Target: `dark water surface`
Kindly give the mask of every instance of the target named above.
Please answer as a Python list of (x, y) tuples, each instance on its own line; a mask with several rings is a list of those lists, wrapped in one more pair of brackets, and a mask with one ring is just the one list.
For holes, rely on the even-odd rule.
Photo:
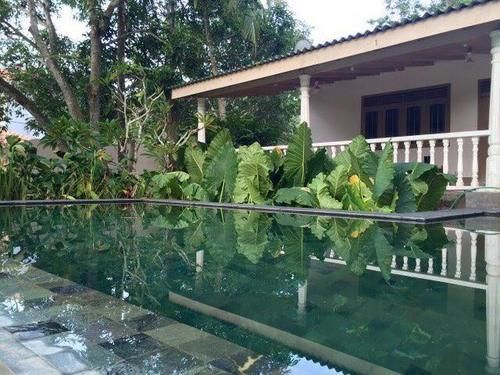
[[(42, 208), (0, 208), (0, 253), (2, 265), (0, 276), (0, 324), (24, 346), (32, 349), (61, 371), (61, 362), (68, 363), (70, 350), (84, 353), (81, 362), (100, 373), (244, 373), (309, 374), (338, 373), (479, 374), (497, 371), (500, 346), (499, 321), (500, 307), (497, 289), (500, 262), (498, 233), (471, 232), (462, 228), (464, 223), (417, 225), (237, 211), (180, 208), (150, 205), (116, 206), (109, 205)], [(67, 315), (78, 305), (78, 316), (62, 321), (62, 310)], [(128, 304), (143, 308), (137, 314), (123, 313)], [(83, 349), (70, 340), (72, 334), (80, 338)], [(106, 331), (95, 324), (100, 319), (106, 321)], [(0, 362), (9, 362), (2, 353), (0, 334)], [(96, 325), (94, 336), (84, 334)], [(101, 353), (93, 357), (90, 348)], [(60, 308), (53, 317), (48, 312)], [(36, 349), (39, 341), (44, 349)]]

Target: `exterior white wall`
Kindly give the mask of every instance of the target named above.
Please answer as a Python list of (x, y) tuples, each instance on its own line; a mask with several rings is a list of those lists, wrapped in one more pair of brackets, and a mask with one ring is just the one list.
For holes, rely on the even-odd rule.
[[(450, 84), (450, 132), (469, 131), (478, 129), (478, 80), (491, 78), (491, 55), (472, 55), (473, 61), (468, 63), (464, 61), (448, 61), (438, 62), (432, 66), (407, 68), (403, 71), (384, 73), (377, 76), (362, 77), (348, 81), (340, 81), (334, 84), (322, 87), (318, 90), (311, 93), (310, 103), (311, 107), (311, 126), (314, 142), (325, 142), (349, 140), (361, 133), (361, 102), (363, 96), (439, 85)], [(464, 176), (471, 176), (470, 164), (471, 145), (464, 144)], [(450, 172), (454, 173), (456, 166), (456, 146), (453, 142), (450, 146)], [(440, 164), (443, 160), (439, 150), (436, 150), (436, 163)]]
[[(148, 156), (144, 155), (145, 150), (142, 146), (139, 150), (136, 167), (137, 174), (141, 174), (145, 171), (152, 171), (159, 170), (159, 168), (155, 161)], [(30, 141), (37, 149), (37, 154), (44, 157), (49, 158), (58, 158), (58, 156), (54, 153), (52, 149), (42, 146), (39, 139), (31, 139)], [(109, 146), (104, 149), (110, 154), (114, 162), (118, 161), (117, 151), (116, 147)]]
[(347, 140), (361, 133), (361, 101), (363, 96), (444, 84), (451, 84), (450, 127), (451, 132), (477, 130), (477, 124), (478, 80), (491, 78), (491, 55), (487, 55), (473, 55), (473, 62), (469, 63), (462, 61), (450, 61), (438, 62), (432, 66), (407, 68), (403, 71), (386, 73), (375, 76), (362, 77), (348, 81), (340, 81), (332, 85), (324, 86), (317, 91), (312, 91), (310, 100), (311, 110), (311, 125), (314, 142), (323, 142)]

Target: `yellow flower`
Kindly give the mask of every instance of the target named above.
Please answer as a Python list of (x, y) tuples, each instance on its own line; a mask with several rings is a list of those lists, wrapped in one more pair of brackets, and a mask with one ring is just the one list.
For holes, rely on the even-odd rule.
[(359, 234), (360, 234), (359, 231), (354, 231), (351, 233), (351, 237), (354, 238), (358, 238)]
[(358, 175), (352, 175), (349, 179), (349, 183), (353, 185), (355, 185), (359, 184), (360, 180)]

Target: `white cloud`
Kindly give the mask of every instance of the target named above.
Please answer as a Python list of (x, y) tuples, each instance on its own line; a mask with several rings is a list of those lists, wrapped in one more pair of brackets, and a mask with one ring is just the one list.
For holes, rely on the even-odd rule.
[(291, 8), (299, 19), (312, 26), (311, 37), (314, 44), (320, 43), (359, 32), (363, 32), (370, 28), (367, 20), (378, 18), (384, 15), (384, 0), (286, 0)]

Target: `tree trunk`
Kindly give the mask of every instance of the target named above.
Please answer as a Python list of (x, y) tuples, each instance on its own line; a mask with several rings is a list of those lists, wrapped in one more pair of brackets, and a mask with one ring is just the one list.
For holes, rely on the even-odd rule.
[(50, 124), (49, 120), (37, 106), (32, 100), (27, 97), (20, 91), (15, 87), (0, 76), (0, 90), (14, 100), (31, 114), (39, 126), (42, 130), (46, 130)]
[[(217, 59), (215, 53), (213, 42), (210, 30), (210, 22), (208, 12), (205, 6), (203, 9), (203, 26), (204, 34), (206, 42), (208, 54), (210, 62), (210, 67), (212, 76), (218, 75), (218, 64)], [(225, 119), (226, 115), (226, 98), (217, 98), (218, 108), (218, 114), (220, 119)]]
[(68, 108), (69, 113), (74, 120), (83, 121), (84, 117), (75, 94), (72, 88), (60, 70), (54, 57), (54, 54), (49, 49), (41, 35), (38, 26), (38, 17), (36, 11), (35, 5), (33, 0), (27, 0), (30, 23), (29, 30), (33, 37), (38, 50), (44, 61), (45, 65), (56, 81), (63, 95), (64, 100)]
[[(121, 0), (118, 6), (117, 41), (117, 60), (120, 65), (125, 62), (125, 52), (126, 30), (126, 4), (124, 0)], [(118, 140), (118, 160), (121, 161), (128, 156), (128, 145), (124, 144), (128, 141), (122, 138)], [(120, 97), (119, 103), (123, 102), (123, 95), (125, 91), (125, 76), (120, 73), (118, 77), (118, 88)], [(122, 111), (118, 109), (118, 123), (124, 134), (126, 128), (125, 117)]]
[(99, 19), (97, 15), (97, 10), (93, 9), (90, 21), (90, 76), (88, 96), (89, 108), (89, 120), (91, 125), (95, 127), (98, 123), (100, 119), (100, 83), (99, 81), (101, 77), (101, 56), (102, 52), (101, 31)]

